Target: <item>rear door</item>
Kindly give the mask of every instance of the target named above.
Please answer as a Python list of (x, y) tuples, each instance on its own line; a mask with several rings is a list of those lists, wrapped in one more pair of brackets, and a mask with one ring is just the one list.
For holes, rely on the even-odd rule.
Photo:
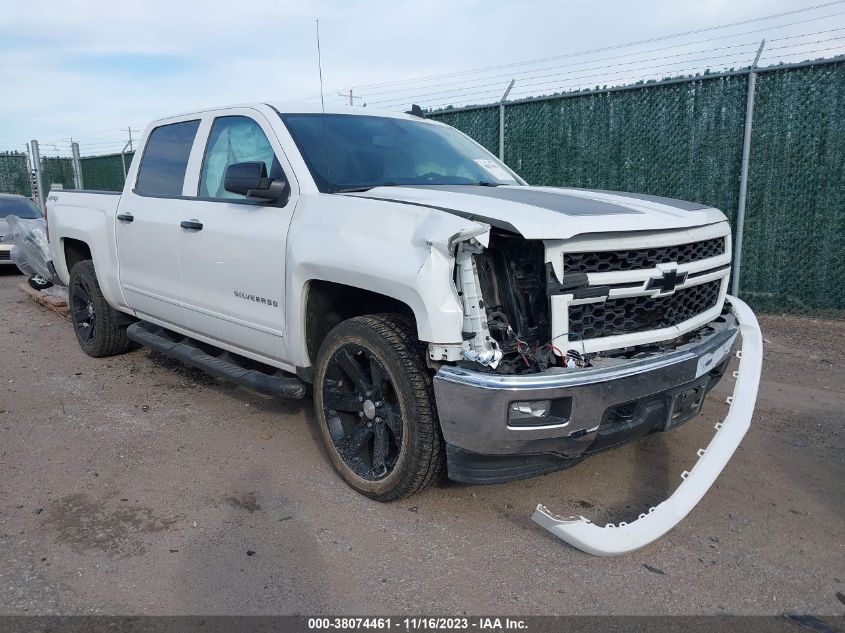
[(145, 144), (133, 188), (121, 197), (117, 213), (116, 232), (121, 285), (128, 305), (141, 316), (183, 327), (185, 322), (181, 301), (182, 284), (179, 267), (178, 246), (181, 220), (185, 213), (185, 202), (183, 198), (186, 170), (200, 123), (198, 117), (194, 119), (169, 121), (152, 129)]
[[(182, 297), (187, 325), (191, 330), (262, 357), (284, 361), (286, 357), (284, 340), (285, 264), (287, 233), (298, 195), (298, 187), (276, 136), (263, 114), (251, 108), (233, 108), (215, 114), (203, 128), (208, 130), (193, 190), (194, 200), (185, 202), (184, 219), (196, 222), (195, 228), (181, 229), (179, 233), (179, 252), (182, 275)], [(225, 191), (222, 183), (227, 165), (249, 161), (263, 161), (270, 177), (287, 179), (287, 196), (280, 202), (270, 204), (246, 200), (244, 196)]]

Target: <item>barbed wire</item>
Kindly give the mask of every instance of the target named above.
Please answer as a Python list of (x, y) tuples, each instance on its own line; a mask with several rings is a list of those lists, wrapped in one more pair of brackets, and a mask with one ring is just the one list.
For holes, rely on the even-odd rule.
[[(836, 0), (824, 3), (790, 11), (719, 25), (645, 39), (587, 50), (577, 51), (555, 56), (528, 60), (499, 65), (378, 83), (354, 84), (353, 87), (359, 91), (366, 90), (366, 98), (373, 94), (384, 94), (385, 90), (374, 92), (374, 88), (393, 87), (392, 92), (423, 88), (422, 85), (412, 85), (436, 81), (440, 82), (426, 86), (432, 88), (442, 85), (442, 80), (454, 77), (463, 77), (471, 75), (475, 79), (491, 79), (482, 75), (499, 70), (510, 69), (564, 59), (589, 55), (608, 51), (634, 47), (656, 42), (669, 40), (707, 32), (711, 32), (763, 21), (780, 18), (843, 4), (844, 0)], [(753, 33), (757, 33), (790, 27), (801, 24), (842, 15), (845, 11), (813, 17), (805, 20), (794, 20), (783, 24), (769, 25), (763, 28), (743, 32), (712, 36), (697, 42), (686, 42), (650, 50), (651, 52), (686, 46)], [(313, 95), (294, 100), (297, 101), (315, 98)], [(331, 98), (330, 103), (342, 101), (336, 98)], [(509, 73), (507, 80), (514, 76)], [(334, 89), (326, 92), (335, 93)]]
[[(628, 76), (602, 77), (604, 80), (600, 86), (585, 82), (562, 85), (553, 90), (547, 91), (534, 90), (527, 94), (512, 93), (511, 102), (526, 98), (541, 97), (570, 93), (585, 90), (597, 89), (602, 90), (617, 86), (640, 85), (647, 88), (650, 82), (655, 82), (670, 78), (688, 78), (692, 80), (697, 77), (704, 78), (709, 74), (719, 74), (712, 71), (710, 64), (701, 66), (681, 69), (669, 77), (655, 78), (652, 74)], [(477, 102), (468, 105), (476, 105), (476, 103), (482, 107), (496, 107), (495, 97), (498, 93), (488, 93), (486, 97), (479, 97)], [(426, 103), (426, 107), (432, 110), (438, 110), (451, 107), (457, 107), (454, 100)], [(841, 50), (840, 46), (804, 51), (801, 56), (825, 52), (833, 50)], [(777, 64), (759, 68), (762, 72), (768, 68), (777, 68)], [(768, 60), (761, 56), (763, 62)]]
[[(739, 65), (743, 67), (750, 65), (751, 56), (760, 42), (752, 42), (739, 46), (752, 47), (746, 56), (729, 58), (719, 55), (642, 66), (659, 58), (599, 66), (550, 75), (520, 78), (511, 94), (511, 99), (521, 98), (527, 90), (534, 93), (559, 92), (573, 86), (582, 85), (585, 80), (599, 80), (609, 85), (620, 80), (610, 75), (624, 73), (623, 81), (653, 79), (658, 75), (674, 75), (683, 76), (702, 69), (724, 68)], [(416, 102), (435, 108), (445, 99), (446, 105), (480, 99), (493, 99), (501, 94), (504, 85), (499, 82), (469, 86), (448, 91), (421, 93), (381, 101), (369, 102), (369, 106), (379, 109), (390, 109), (403, 102)], [(845, 40), (845, 35), (805, 42), (784, 45), (764, 49), (765, 56), (761, 58), (767, 61), (784, 55), (806, 55), (840, 49), (845, 46), (824, 47), (811, 50), (802, 50), (816, 44)], [(582, 71), (615, 68), (613, 73), (604, 72), (596, 74), (575, 75)], [(542, 79), (546, 80), (526, 82), (522, 79)], [(830, 29), (825, 32), (843, 31), (843, 29)], [(663, 69), (663, 73), (647, 72)], [(548, 77), (558, 78), (553, 83)]]
[[(647, 55), (651, 56), (658, 52), (705, 43), (710, 43), (715, 39), (724, 39), (728, 37), (737, 37), (745, 34), (766, 31), (770, 29), (756, 29), (758, 30), (692, 42), (688, 42), (631, 53), (589, 60), (578, 61), (567, 64), (532, 69), (525, 72), (534, 73), (549, 70), (554, 70), (598, 62), (629, 58), (632, 55)], [(690, 55), (701, 52), (724, 50), (741, 46), (759, 46), (759, 39), (752, 42), (705, 49), (698, 51), (689, 51), (662, 57), (667, 58), (675, 56)], [(842, 29), (829, 29), (778, 38), (768, 38), (770, 42), (792, 39), (841, 30)], [(476, 77), (481, 80), (498, 79), (502, 82), (509, 82), (515, 75), (511, 74), (500, 74), (487, 77)], [(445, 86), (458, 85), (466, 85), (466, 80), (424, 86), (419, 86), (419, 89), (437, 88)], [(396, 89), (386, 91), (368, 91), (367, 96), (370, 100), (374, 95), (387, 94), (397, 94)], [(821, 16), (812, 20), (827, 18), (834, 16), (845, 15), (845, 10), (834, 14)], [(516, 75), (521, 78), (534, 78), (523, 75)], [(792, 26), (797, 23), (783, 26)]]

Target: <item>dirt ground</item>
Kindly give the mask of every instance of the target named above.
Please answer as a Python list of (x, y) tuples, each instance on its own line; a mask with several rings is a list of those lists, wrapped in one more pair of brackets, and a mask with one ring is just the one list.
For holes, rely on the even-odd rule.
[(845, 322), (762, 316), (766, 355), (763, 383), (751, 431), (713, 489), (674, 531), (641, 552), (613, 559), (596, 559), (566, 545), (529, 520), (538, 501), (560, 514), (581, 514), (600, 522), (631, 519), (669, 494), (712, 435), (733, 384), (727, 378), (708, 399), (703, 416), (683, 427), (590, 459), (571, 470), (521, 482), (484, 487), (449, 484), (388, 506), (359, 497), (336, 477), (320, 449), (308, 402), (272, 400), (218, 381), (145, 350), (97, 361), (81, 353), (68, 323), (18, 291), (21, 275), (0, 273), (0, 613), (77, 614), (398, 614), (775, 614), (796, 611), (839, 616), (845, 607)]

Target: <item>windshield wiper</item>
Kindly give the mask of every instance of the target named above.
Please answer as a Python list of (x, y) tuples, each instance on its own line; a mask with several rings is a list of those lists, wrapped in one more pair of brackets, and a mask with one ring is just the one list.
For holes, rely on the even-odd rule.
[(501, 183), (495, 183), (487, 181), (480, 181), (476, 183), (475, 184), (479, 186), (492, 187), (496, 187), (500, 186)]
[(333, 193), (341, 193), (364, 192), (368, 191), (374, 188), (381, 187), (385, 187), (396, 186), (396, 182), (385, 182), (385, 183), (369, 185), (336, 189), (330, 192)]
[(347, 193), (360, 192), (364, 192), (368, 191), (377, 185), (373, 185), (371, 186), (355, 187), (336, 189), (331, 191), (331, 193)]

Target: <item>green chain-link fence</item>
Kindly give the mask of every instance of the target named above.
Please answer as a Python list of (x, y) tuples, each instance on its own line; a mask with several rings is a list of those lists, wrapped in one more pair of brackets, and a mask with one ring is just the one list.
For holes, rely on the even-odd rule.
[(109, 191), (119, 191), (123, 189), (125, 171), (129, 168), (134, 152), (129, 152), (123, 155), (117, 154), (82, 158), (80, 162), (83, 180), (83, 184), (86, 189), (91, 189)]
[[(610, 189), (663, 195), (701, 202), (721, 208), (735, 223), (738, 202), (748, 75), (740, 73), (678, 81), (511, 103), (505, 106), (505, 161), (532, 184)], [(763, 69), (758, 76), (754, 107), (740, 294), (760, 310), (842, 317), (845, 313), (845, 62), (837, 61), (793, 68)], [(475, 108), (442, 110), (429, 115), (469, 134), (495, 154), (499, 148), (499, 104)], [(133, 153), (81, 158), (83, 184), (87, 189), (121, 190)], [(30, 177), (25, 153), (0, 153), (0, 191), (30, 195)], [(69, 158), (42, 158), (44, 186), (60, 182), (66, 189), (75, 186)]]
[(801, 313), (835, 316), (845, 314), (845, 63), (760, 74), (757, 81), (750, 163), (741, 284), (741, 290), (754, 305), (764, 310), (787, 310)]
[[(80, 162), (84, 189), (111, 191), (119, 191), (123, 189), (125, 169), (129, 168), (135, 152), (123, 154), (105, 155), (81, 158)], [(28, 197), (32, 195), (27, 155), (23, 153), (0, 153), (0, 193), (14, 193)], [(42, 157), (41, 161), (43, 185), (48, 192), (53, 184), (59, 184), (66, 189), (76, 188), (73, 174), (72, 159), (64, 157)]]
[[(626, 89), (614, 89), (506, 104), (504, 160), (531, 184), (609, 189), (661, 195), (702, 202), (722, 209), (734, 224), (738, 205), (748, 74), (728, 74)], [(754, 110), (740, 294), (759, 310), (839, 317), (845, 316), (845, 61), (792, 68), (763, 70), (758, 77)], [(498, 103), (485, 107), (436, 111), (429, 116), (464, 131), (493, 152), (498, 152)]]
[(31, 196), (31, 184), (28, 166), (28, 159), (26, 154), (15, 152), (4, 152), (0, 154), (0, 193), (15, 193), (20, 195)]
[(66, 189), (75, 189), (75, 184), (71, 160), (59, 157), (43, 157), (41, 161), (43, 185), (48, 192), (54, 184), (59, 184)]

